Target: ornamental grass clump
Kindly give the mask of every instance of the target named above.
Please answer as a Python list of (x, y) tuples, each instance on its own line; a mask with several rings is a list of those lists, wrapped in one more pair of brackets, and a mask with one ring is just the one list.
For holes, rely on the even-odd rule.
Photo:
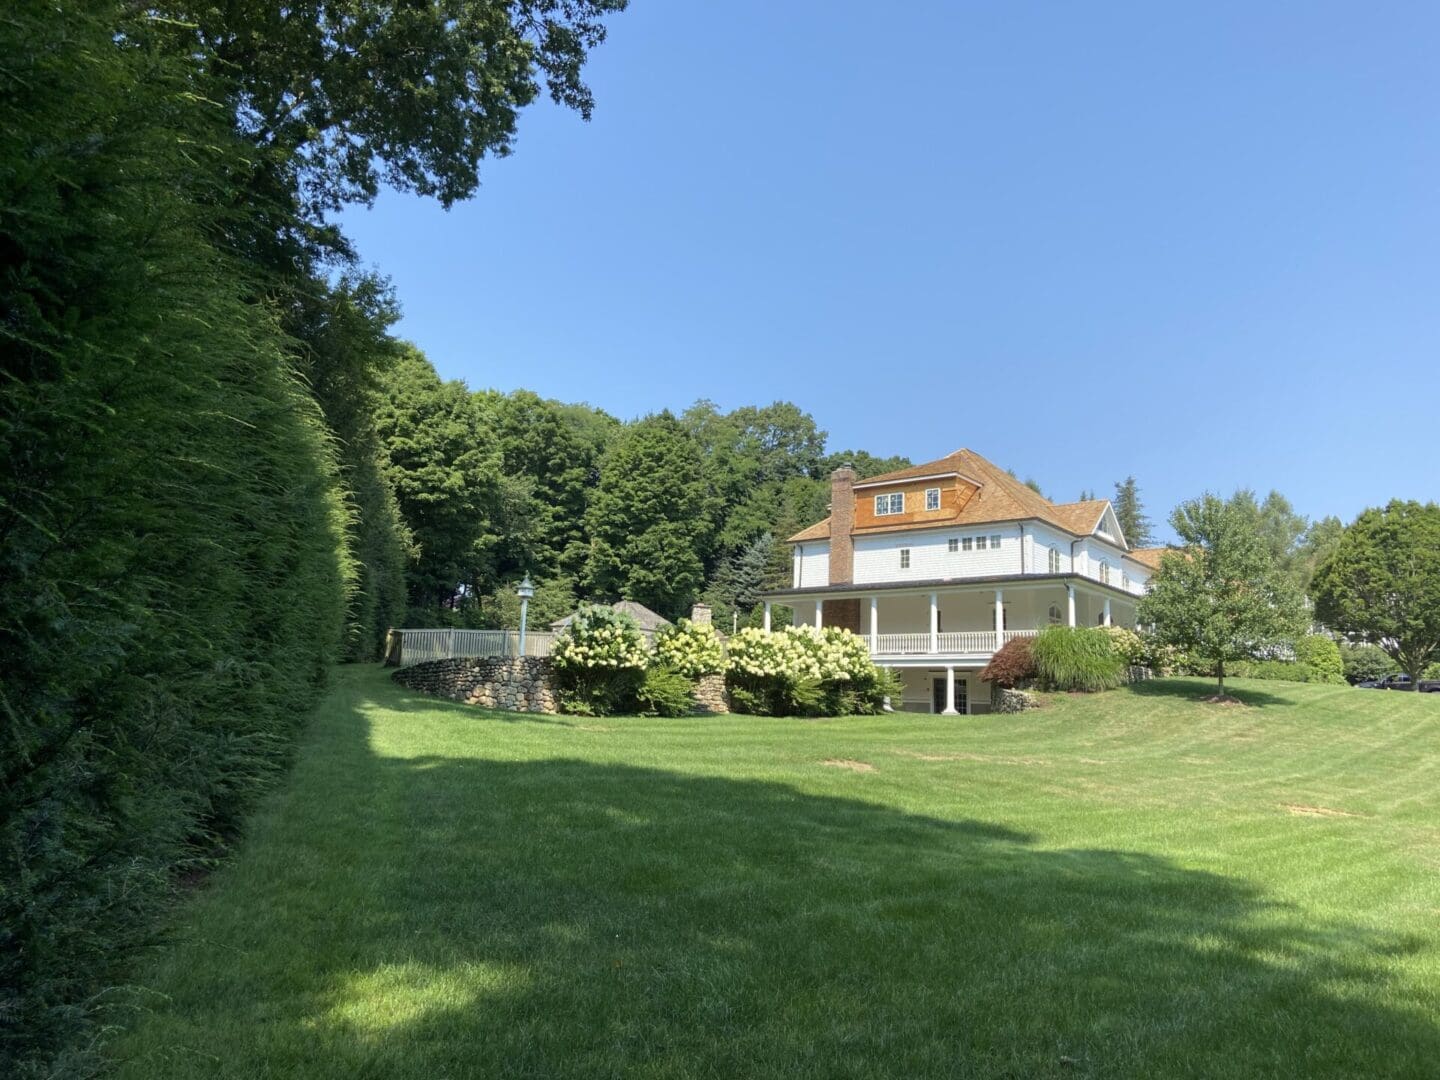
[(610, 715), (634, 711), (638, 704), (638, 695), (650, 657), (634, 619), (607, 607), (584, 604), (552, 645), (551, 654), (557, 677), (557, 693), (562, 711), (585, 715)]
[(730, 640), (727, 679), (736, 711), (773, 716), (871, 714), (882, 710), (886, 696), (895, 694), (895, 680), (872, 663), (864, 642), (850, 631), (831, 627), (820, 630), (807, 626), (793, 626), (770, 632), (747, 627)]
[(677, 624), (664, 630), (656, 637), (655, 656), (658, 662), (691, 679), (725, 672), (725, 652), (718, 634), (712, 625), (695, 623), (682, 617)]
[(1032, 651), (1037, 677), (1042, 687), (1048, 690), (1093, 692), (1115, 688), (1122, 684), (1125, 659), (1118, 653), (1111, 635), (1101, 628), (1076, 628), (1053, 626), (1041, 631), (1033, 640)]

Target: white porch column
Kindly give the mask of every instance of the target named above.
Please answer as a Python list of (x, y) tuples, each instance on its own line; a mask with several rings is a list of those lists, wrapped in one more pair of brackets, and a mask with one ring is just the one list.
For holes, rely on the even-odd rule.
[(1075, 587), (1070, 584), (1067, 588), (1068, 614), (1068, 626), (1072, 628), (1076, 627), (1076, 598)]
[(934, 653), (938, 652), (938, 629), (939, 625), (938, 594), (932, 591), (929, 595), (930, 614), (929, 635), (929, 652)]
[(1104, 598), (1103, 615), (1103, 625), (1107, 627), (1112, 626), (1111, 613), (1111, 601), (1109, 597)]
[(946, 665), (946, 705), (942, 715), (956, 715), (955, 702), (955, 688), (954, 667)]
[(870, 616), (869, 633), (870, 651), (873, 656), (878, 650), (878, 596), (872, 595), (870, 599)]
[(772, 604), (767, 599), (764, 604), (763, 626), (766, 633), (771, 632), (772, 610)]
[[(882, 709), (886, 712), (893, 712), (894, 710), (891, 698), (888, 694), (883, 697)], [(893, 671), (894, 669), (882, 667), (882, 670)]]
[(822, 628), (822, 619), (823, 601), (819, 599), (815, 600), (814, 623), (814, 627), (818, 630)]
[(995, 636), (995, 648), (997, 651), (1005, 644), (1003, 635), (1004, 625), (1003, 590), (996, 588), (995, 593), (994, 626)]

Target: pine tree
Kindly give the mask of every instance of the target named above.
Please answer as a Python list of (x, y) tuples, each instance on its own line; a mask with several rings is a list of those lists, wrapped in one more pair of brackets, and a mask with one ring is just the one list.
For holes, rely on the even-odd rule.
[(1136, 479), (1133, 475), (1115, 484), (1115, 493), (1112, 506), (1123, 535), (1131, 548), (1151, 547), (1154, 542), (1153, 522), (1145, 514)]

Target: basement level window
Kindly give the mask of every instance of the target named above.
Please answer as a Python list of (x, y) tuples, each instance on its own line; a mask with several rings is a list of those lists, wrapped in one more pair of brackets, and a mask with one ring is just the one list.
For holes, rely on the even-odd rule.
[(875, 496), (875, 516), (883, 516), (904, 513), (904, 492), (890, 493)]
[(941, 505), (939, 488), (928, 488), (925, 492), (925, 510), (930, 511), (939, 510)]
[(908, 569), (911, 564), (911, 551), (907, 548), (902, 548), (899, 552), (901, 569)]

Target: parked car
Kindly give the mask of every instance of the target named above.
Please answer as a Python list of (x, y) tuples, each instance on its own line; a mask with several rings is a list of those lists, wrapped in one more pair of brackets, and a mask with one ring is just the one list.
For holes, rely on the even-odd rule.
[(1360, 688), (1408, 691), (1415, 689), (1422, 692), (1440, 693), (1440, 680), (1420, 680), (1417, 687), (1409, 674), (1391, 674), (1379, 679), (1362, 681), (1355, 685)]

